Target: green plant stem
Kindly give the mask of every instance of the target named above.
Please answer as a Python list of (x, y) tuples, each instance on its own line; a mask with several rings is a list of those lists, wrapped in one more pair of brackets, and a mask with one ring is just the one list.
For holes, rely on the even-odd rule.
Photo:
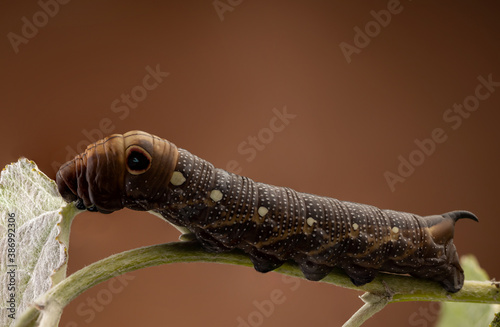
[[(217, 253), (210, 253), (204, 250), (198, 242), (174, 242), (170, 243), (139, 248), (116, 254), (85, 267), (63, 280), (35, 301), (35, 306), (44, 312), (60, 312), (72, 300), (89, 288), (111, 278), (131, 271), (163, 264), (186, 262), (205, 262), (240, 265), (249, 267), (253, 266), (249, 258), (241, 252)], [(407, 301), (442, 301), (488, 303), (500, 303), (500, 290), (489, 282), (466, 281), (462, 290), (453, 294), (448, 293), (437, 283), (405, 276), (386, 274), (381, 274), (372, 282), (361, 287), (354, 286), (347, 275), (337, 268), (320, 282), (328, 283), (360, 291), (364, 291), (382, 297), (388, 298), (387, 303)], [(298, 266), (294, 264), (287, 263), (274, 271), (291, 276), (304, 278)], [(16, 322), (16, 326), (32, 326), (34, 312), (31, 308), (24, 313), (30, 317), (21, 316)]]
[(357, 327), (361, 326), (364, 322), (376, 313), (383, 309), (389, 302), (390, 298), (386, 296), (381, 296), (370, 293), (365, 293), (360, 298), (366, 303), (341, 327)]

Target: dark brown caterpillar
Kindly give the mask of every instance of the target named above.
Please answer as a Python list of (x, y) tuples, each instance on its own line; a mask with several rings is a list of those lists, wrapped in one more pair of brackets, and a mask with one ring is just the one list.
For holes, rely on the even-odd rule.
[(62, 196), (68, 201), (78, 201), (79, 208), (108, 213), (124, 208), (155, 211), (173, 224), (187, 228), (207, 249), (218, 252), (239, 248), (249, 255), (257, 271), (264, 272), (271, 271), (290, 259), (298, 263), (306, 278), (315, 281), (323, 278), (336, 266), (341, 267), (349, 276), (355, 285), (362, 285), (373, 280), (378, 271), (407, 274), (440, 282), (448, 292), (457, 292), (463, 286), (464, 276), (453, 241), (455, 222), (462, 218), (477, 219), (471, 212), (458, 211), (423, 217), (408, 213), (379, 209), (375, 207), (297, 192), (289, 188), (272, 186), (224, 171), (161, 138), (139, 131), (132, 131), (121, 135), (115, 134), (88, 146), (86, 151), (63, 165), (57, 173), (57, 185)]

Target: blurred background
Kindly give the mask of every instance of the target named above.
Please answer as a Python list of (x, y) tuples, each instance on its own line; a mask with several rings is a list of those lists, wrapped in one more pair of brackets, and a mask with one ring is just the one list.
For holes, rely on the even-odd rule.
[[(0, 97), (2, 149), (0, 163), (3, 167), (23, 156), (33, 160), (52, 179), (61, 164), (104, 135), (138, 129), (161, 136), (220, 167), (235, 171), (258, 181), (291, 187), (297, 190), (424, 215), (464, 208), (477, 214), (481, 222), (459, 221), (454, 240), (460, 254), (474, 254), (492, 277), (500, 278), (500, 264), (494, 250), (498, 249), (499, 218), (495, 208), (499, 184), (500, 52), (498, 39), (500, 24), (496, 10), (484, 2), (371, 1), (367, 2), (227, 0), (205, 1), (5, 1), (0, 4), (1, 58)], [(212, 264), (179, 264), (138, 270), (83, 293), (65, 309), (61, 327), (122, 325), (221, 326), (340, 326), (361, 306), (360, 293), (324, 284), (284, 278), (276, 273), (260, 274), (249, 268)], [(176, 241), (179, 233), (163, 220), (147, 213), (125, 210), (108, 215), (82, 213), (74, 220), (71, 236), (69, 274), (108, 255), (146, 245)], [(392, 304), (369, 320), (364, 326), (432, 326), (438, 314), (433, 303)], [(264, 308), (277, 293), (281, 294), (279, 303)]]

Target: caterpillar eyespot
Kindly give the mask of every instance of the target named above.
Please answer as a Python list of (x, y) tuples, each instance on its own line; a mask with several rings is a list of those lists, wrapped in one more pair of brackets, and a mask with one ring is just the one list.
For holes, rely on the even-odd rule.
[(151, 165), (151, 161), (152, 159), (150, 154), (146, 151), (140, 147), (136, 146), (131, 146), (126, 150), (127, 164), (127, 168), (128, 172), (132, 174), (137, 175), (144, 173)]
[(163, 139), (140, 131), (132, 131), (122, 135), (115, 134), (88, 146), (85, 152), (61, 166), (56, 177), (58, 190), (66, 201), (77, 201), (77, 207), (107, 213), (126, 208), (137, 210), (153, 210), (174, 225), (187, 228), (206, 249), (216, 252), (227, 251), (238, 247), (249, 255), (257, 271), (266, 272), (275, 269), (288, 260), (295, 260), (308, 280), (321, 280), (335, 267), (341, 267), (356, 286), (371, 282), (379, 271), (410, 275), (439, 282), (448, 292), (456, 292), (463, 287), (464, 276), (453, 240), (455, 222), (463, 218), (478, 220), (475, 215), (467, 211), (454, 211), (439, 215), (423, 216), (391, 210), (384, 210), (371, 206), (298, 192), (288, 188), (268, 185), (222, 170)]

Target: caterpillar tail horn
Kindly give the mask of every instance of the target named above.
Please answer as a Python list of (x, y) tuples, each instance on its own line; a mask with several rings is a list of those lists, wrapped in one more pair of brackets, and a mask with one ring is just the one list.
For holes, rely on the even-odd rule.
[(459, 220), (465, 218), (473, 220), (477, 222), (479, 221), (477, 217), (472, 213), (468, 211), (458, 210), (460, 211), (454, 211), (446, 213), (442, 215), (443, 217), (452, 219), (455, 223)]

